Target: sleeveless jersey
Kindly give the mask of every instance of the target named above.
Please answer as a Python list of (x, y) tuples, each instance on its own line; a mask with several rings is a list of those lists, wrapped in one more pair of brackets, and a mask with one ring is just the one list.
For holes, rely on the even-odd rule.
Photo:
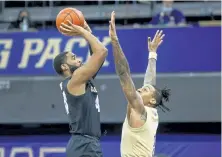
[(68, 116), (69, 120), (70, 129), (70, 133), (75, 134), (79, 134), (92, 136), (100, 138), (99, 137), (101, 136), (100, 121), (100, 111), (99, 100), (96, 88), (91, 80), (86, 83), (85, 92), (84, 94), (79, 96), (75, 96), (69, 93), (67, 89), (67, 84), (71, 77), (66, 79), (60, 83), (60, 88), (61, 88), (65, 106), (66, 112)]
[(147, 119), (145, 123), (142, 127), (138, 128), (132, 128), (128, 123), (127, 116), (125, 119), (122, 130), (121, 147), (121, 157), (151, 157), (154, 155), (155, 145), (155, 139), (156, 133), (158, 126), (158, 114), (156, 109), (155, 108), (145, 107), (147, 114)]

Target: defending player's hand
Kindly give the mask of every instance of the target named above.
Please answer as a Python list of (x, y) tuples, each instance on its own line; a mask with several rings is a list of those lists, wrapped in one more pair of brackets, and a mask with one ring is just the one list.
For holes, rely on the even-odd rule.
[(115, 24), (115, 14), (114, 10), (111, 14), (111, 20), (109, 22), (109, 35), (111, 39), (111, 40), (116, 39), (117, 39), (116, 29)]
[(72, 36), (79, 36), (83, 35), (84, 31), (86, 31), (84, 28), (77, 25), (72, 24), (69, 20), (68, 23), (69, 24), (62, 23), (60, 27), (60, 29), (63, 35)]
[(163, 37), (164, 39), (165, 33), (164, 35), (162, 29), (160, 32), (158, 29), (152, 41), (151, 42), (151, 38), (149, 36), (148, 39), (148, 48), (149, 52), (156, 52), (158, 48), (161, 44), (163, 41)]

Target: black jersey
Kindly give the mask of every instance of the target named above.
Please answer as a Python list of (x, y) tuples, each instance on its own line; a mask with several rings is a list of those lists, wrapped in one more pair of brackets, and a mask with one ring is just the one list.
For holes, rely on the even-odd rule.
[(77, 134), (87, 135), (92, 136), (99, 137), (101, 136), (100, 121), (100, 110), (98, 94), (96, 89), (92, 81), (91, 80), (86, 83), (85, 92), (85, 94), (79, 96), (75, 96), (69, 93), (67, 89), (67, 84), (71, 77), (66, 79), (60, 83), (60, 88), (61, 88), (65, 106), (66, 111), (69, 118), (70, 129), (70, 133)]

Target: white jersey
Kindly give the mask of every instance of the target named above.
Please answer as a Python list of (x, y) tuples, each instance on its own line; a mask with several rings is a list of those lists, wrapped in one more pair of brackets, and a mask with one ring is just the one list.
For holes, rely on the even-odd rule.
[(125, 119), (122, 130), (121, 147), (121, 157), (152, 157), (154, 154), (155, 147), (156, 133), (158, 127), (159, 121), (158, 116), (157, 109), (149, 107), (145, 107), (147, 114), (147, 119), (145, 123), (142, 127), (138, 128), (133, 128), (129, 126), (128, 122), (127, 117)]

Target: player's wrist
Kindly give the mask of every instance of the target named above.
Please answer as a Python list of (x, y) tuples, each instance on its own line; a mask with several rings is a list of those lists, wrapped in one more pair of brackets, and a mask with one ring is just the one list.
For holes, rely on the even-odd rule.
[(91, 33), (92, 33), (92, 31), (89, 27), (85, 27), (84, 29)]
[(92, 34), (91, 33), (85, 29), (84, 28), (81, 32), (81, 36), (84, 38), (88, 38), (86, 37)]
[(153, 59), (157, 60), (157, 53), (155, 51), (151, 51), (150, 53), (149, 51), (149, 59)]
[(111, 42), (118, 42), (118, 37), (116, 36), (111, 36)]

